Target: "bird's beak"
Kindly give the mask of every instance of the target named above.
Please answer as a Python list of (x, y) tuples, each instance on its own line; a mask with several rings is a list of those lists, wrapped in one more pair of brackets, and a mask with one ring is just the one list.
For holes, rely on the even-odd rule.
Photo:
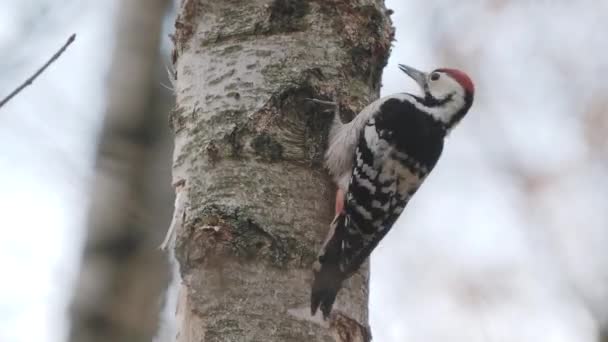
[(427, 77), (426, 73), (423, 72), (408, 66), (401, 64), (398, 65), (401, 71), (402, 71), (412, 78), (421, 88), (421, 89), (425, 90), (427, 85)]

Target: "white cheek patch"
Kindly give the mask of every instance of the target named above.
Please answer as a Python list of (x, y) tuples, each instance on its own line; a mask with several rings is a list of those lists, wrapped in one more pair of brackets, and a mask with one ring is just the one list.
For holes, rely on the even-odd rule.
[(461, 87), (459, 84), (450, 77), (445, 75), (437, 81), (429, 81), (429, 90), (433, 97), (438, 99), (442, 99), (448, 96), (453, 93), (457, 92)]

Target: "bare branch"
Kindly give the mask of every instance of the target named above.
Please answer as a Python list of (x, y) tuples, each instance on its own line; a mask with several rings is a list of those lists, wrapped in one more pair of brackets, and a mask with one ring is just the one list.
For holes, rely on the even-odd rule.
[(50, 66), (53, 62), (59, 58), (71, 43), (75, 40), (76, 34), (72, 34), (60, 49), (41, 67), (30, 77), (18, 87), (14, 90), (7, 96), (0, 101), (0, 108), (2, 107), (25, 88), (33, 83), (34, 80)]

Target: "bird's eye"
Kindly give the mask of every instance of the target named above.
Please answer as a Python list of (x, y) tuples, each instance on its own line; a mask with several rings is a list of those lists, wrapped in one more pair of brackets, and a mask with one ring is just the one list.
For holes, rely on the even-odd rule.
[(438, 73), (432, 73), (430, 77), (430, 78), (432, 81), (436, 81), (440, 78), (440, 74)]

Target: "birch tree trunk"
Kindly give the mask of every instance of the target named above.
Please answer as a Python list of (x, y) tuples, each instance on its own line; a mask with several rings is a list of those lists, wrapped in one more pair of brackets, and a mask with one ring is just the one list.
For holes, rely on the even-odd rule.
[(173, 179), (177, 197), (174, 219), (176, 224), (175, 255), (180, 266), (181, 283), (178, 305), (178, 341), (369, 341), (367, 324), (368, 274), (367, 267), (351, 278), (340, 293), (329, 323), (310, 317), (309, 302), (312, 264), (333, 217), (334, 188), (322, 165), (328, 131), (332, 116), (306, 98), (331, 99), (338, 93), (341, 112), (351, 116), (378, 96), (382, 70), (388, 58), (393, 31), (389, 16), (382, 0), (185, 0), (181, 3), (176, 23), (174, 59), (177, 106), (170, 119), (175, 135)]
[(170, 135), (166, 125), (166, 116), (173, 103), (170, 92), (160, 87), (159, 48), (162, 21), (167, 9), (167, 0), (125, 0), (120, 3), (116, 25), (116, 39), (107, 84), (107, 105), (97, 153), (95, 175), (92, 187), (86, 238), (80, 274), (76, 284), (71, 310), (71, 324), (69, 340), (75, 342), (113, 341), (118, 342), (149, 342), (156, 333), (163, 292), (168, 280), (169, 272), (164, 256), (157, 248), (171, 215), (172, 194), (169, 185)]

